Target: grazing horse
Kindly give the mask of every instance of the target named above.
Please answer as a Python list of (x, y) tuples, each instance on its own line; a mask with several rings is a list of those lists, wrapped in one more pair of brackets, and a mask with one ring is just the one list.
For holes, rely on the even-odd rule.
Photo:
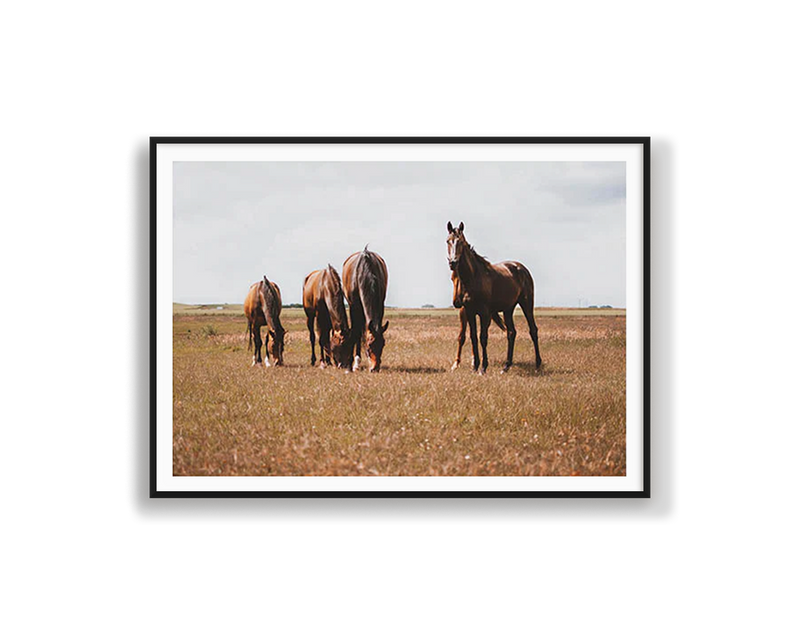
[(263, 280), (252, 285), (249, 290), (244, 303), (244, 310), (248, 323), (248, 348), (255, 343), (252, 367), (262, 364), (261, 349), (262, 344), (261, 333), (261, 327), (267, 325), (266, 346), (267, 357), (264, 363), (266, 367), (270, 367), (269, 354), (271, 353), (275, 366), (283, 365), (283, 356), (285, 331), (280, 320), (280, 315), (282, 308), (282, 301), (279, 287), (264, 276)]
[(366, 336), (366, 347), (370, 362), (369, 369), (371, 373), (380, 371), (382, 353), (385, 343), (384, 335), (390, 322), (383, 323), (384, 305), (388, 281), (388, 271), (384, 260), (376, 253), (369, 251), (366, 247), (363, 251), (349, 256), (344, 263), (342, 272), (345, 292), (349, 305), (352, 330), (352, 341), (355, 345), (356, 354), (352, 370), (357, 371), (360, 361), (362, 337)]
[(312, 367), (316, 364), (314, 322), (316, 318), (320, 349), (320, 368), (331, 364), (331, 355), (337, 367), (349, 369), (352, 364), (352, 346), (341, 281), (338, 272), (329, 264), (326, 269), (314, 271), (306, 276), (303, 287), (303, 304), (306, 315), (312, 351), (311, 362)]
[(482, 360), (479, 373), (484, 373), (488, 366), (487, 346), (488, 340), (488, 330), (492, 315), (502, 311), (505, 322), (508, 344), (507, 356), (503, 371), (508, 371), (512, 364), (516, 331), (514, 326), (513, 313), (515, 306), (519, 304), (526, 318), (536, 354), (536, 369), (542, 365), (538, 341), (538, 330), (534, 318), (534, 285), (532, 276), (526, 267), (519, 262), (509, 261), (492, 264), (485, 258), (476, 253), (465, 237), (463, 221), (457, 229), (447, 222), (448, 236), (447, 240), (448, 260), (454, 283), (454, 307), (466, 309), (473, 352), (473, 370), (479, 372), (479, 358), (476, 316), (480, 318), (480, 341), (482, 349)]

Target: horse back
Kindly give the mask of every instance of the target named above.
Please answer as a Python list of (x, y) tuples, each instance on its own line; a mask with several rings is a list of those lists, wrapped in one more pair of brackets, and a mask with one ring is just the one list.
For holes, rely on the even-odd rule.
[(385, 262), (381, 256), (375, 252), (361, 251), (351, 255), (344, 261), (342, 272), (342, 277), (344, 292), (349, 302), (352, 304), (354, 300), (360, 298), (360, 293), (359, 284), (357, 276), (357, 269), (360, 257), (364, 254), (368, 254), (370, 260), (375, 266), (374, 271), (382, 286), (382, 296), (384, 299), (388, 283), (388, 269)]
[(358, 256), (360, 255), (360, 251), (349, 256), (344, 262), (342, 270), (342, 278), (344, 293), (351, 305), (357, 292), (357, 284), (355, 276), (355, 268)]
[[(244, 304), (244, 313), (248, 320), (255, 325), (261, 325), (268, 324), (269, 320), (264, 315), (263, 308), (267, 307), (265, 298), (264, 285), (262, 280), (251, 285), (246, 296)], [(279, 286), (275, 282), (269, 281), (274, 290), (276, 301), (275, 308), (278, 317), (282, 308), (282, 298)], [(279, 322), (279, 317), (274, 319), (276, 323)]]
[(533, 291), (533, 281), (529, 270), (521, 263), (517, 261), (505, 261), (492, 265), (495, 275), (492, 288), (494, 299), (501, 304), (515, 304), (519, 299), (531, 296)]
[(304, 309), (307, 314), (313, 313), (317, 306), (320, 298), (320, 283), (322, 274), (322, 270), (317, 270), (308, 274), (304, 281), (302, 298)]
[(261, 281), (251, 284), (244, 302), (244, 313), (249, 322), (253, 324), (265, 324), (266, 320), (263, 314), (260, 303), (260, 291)]

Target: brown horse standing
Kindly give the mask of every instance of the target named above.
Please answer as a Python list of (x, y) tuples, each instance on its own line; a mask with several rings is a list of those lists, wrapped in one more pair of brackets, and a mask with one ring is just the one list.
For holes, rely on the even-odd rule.
[(255, 343), (252, 366), (256, 366), (262, 363), (261, 350), (262, 343), (261, 334), (261, 327), (267, 325), (266, 344), (267, 357), (264, 363), (266, 367), (270, 366), (269, 357), (270, 352), (277, 367), (283, 364), (283, 356), (285, 331), (280, 320), (280, 315), (282, 308), (282, 301), (279, 287), (264, 276), (263, 281), (252, 284), (249, 290), (244, 303), (244, 310), (248, 323), (248, 347)]
[(328, 265), (326, 269), (314, 271), (306, 276), (303, 287), (303, 304), (306, 315), (312, 351), (311, 362), (312, 367), (316, 364), (314, 323), (316, 319), (320, 348), (320, 367), (331, 364), (331, 355), (337, 367), (349, 369), (352, 363), (352, 346), (341, 281), (339, 275), (332, 266)]
[(493, 314), (502, 311), (505, 321), (508, 344), (507, 356), (503, 371), (508, 371), (512, 364), (516, 331), (514, 326), (513, 313), (515, 306), (519, 304), (527, 320), (536, 355), (536, 369), (542, 365), (538, 341), (538, 330), (534, 318), (534, 285), (532, 277), (527, 268), (519, 262), (509, 261), (493, 264), (475, 252), (465, 239), (463, 222), (455, 229), (449, 221), (447, 227), (449, 235), (447, 239), (448, 259), (454, 282), (454, 307), (465, 309), (470, 330), (473, 354), (473, 369), (479, 372), (479, 358), (476, 316), (480, 318), (480, 340), (482, 351), (481, 373), (485, 372), (488, 366), (487, 346), (488, 340), (488, 328)]
[(388, 271), (384, 260), (376, 253), (369, 251), (366, 247), (363, 251), (349, 256), (343, 264), (343, 277), (345, 292), (350, 308), (350, 314), (352, 329), (352, 340), (355, 345), (356, 354), (352, 370), (357, 370), (360, 363), (361, 345), (362, 337), (366, 336), (367, 353), (370, 360), (369, 370), (376, 373), (380, 370), (382, 354), (385, 343), (384, 334), (388, 328), (389, 322), (383, 323), (385, 298), (388, 282)]

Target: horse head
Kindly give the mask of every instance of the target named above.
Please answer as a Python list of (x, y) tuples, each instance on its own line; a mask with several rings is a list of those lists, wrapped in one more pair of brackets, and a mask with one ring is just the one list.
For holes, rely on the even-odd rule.
[(342, 329), (334, 329), (331, 334), (331, 351), (334, 362), (338, 368), (350, 369), (352, 367), (353, 355), (353, 344), (350, 339), (350, 331), (342, 327)]
[(269, 345), (270, 352), (275, 365), (279, 366), (283, 365), (283, 358), (285, 334), (285, 330), (281, 327), (276, 327), (274, 331), (270, 331), (272, 339)]
[(464, 251), (468, 246), (467, 242), (463, 233), (464, 227), (463, 221), (456, 229), (448, 220), (447, 226), (448, 234), (447, 241), (448, 262), (451, 270), (455, 271), (457, 268)]
[(282, 326), (279, 318), (282, 304), (278, 287), (264, 276), (261, 285), (261, 309), (269, 329), (269, 334), (271, 338), (268, 348), (275, 364), (279, 366), (283, 364), (283, 356), (285, 331)]
[(390, 322), (386, 321), (382, 326), (371, 321), (367, 327), (367, 350), (370, 361), (370, 372), (376, 372), (380, 371), (382, 353), (385, 343), (385, 339), (384, 334), (388, 328)]

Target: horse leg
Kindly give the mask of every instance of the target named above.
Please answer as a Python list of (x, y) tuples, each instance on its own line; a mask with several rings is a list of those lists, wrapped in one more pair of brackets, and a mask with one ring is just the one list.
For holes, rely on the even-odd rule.
[(528, 324), (531, 338), (533, 342), (535, 350), (536, 362), (536, 369), (539, 369), (542, 363), (538, 340), (538, 328), (534, 320), (533, 299), (524, 298), (524, 300), (520, 300), (520, 304)]
[(261, 326), (254, 324), (252, 328), (252, 333), (254, 345), (254, 350), (252, 366), (256, 366), (260, 365), (262, 361), (261, 352), (262, 343), (261, 334)]
[(270, 332), (268, 326), (264, 339), (264, 367), (271, 367), (269, 356), (269, 350)]
[[(309, 332), (309, 336), (310, 340), (312, 353), (311, 358), (311, 364), (312, 368), (316, 363), (315, 346), (314, 316), (314, 315), (307, 315), (307, 327)], [(321, 350), (321, 344), (320, 347)]]
[(482, 313), (480, 316), (480, 340), (482, 352), (482, 356), (481, 375), (486, 372), (488, 365), (487, 344), (488, 346), (488, 331), (491, 320), (490, 314), (486, 313)]
[(320, 360), (320, 368), (324, 368), (331, 363), (330, 331), (328, 328), (319, 327)]
[(353, 371), (357, 371), (359, 369), (361, 358), (361, 347), (362, 339), (361, 335), (356, 335), (358, 336), (354, 336), (355, 344), (355, 356), (353, 366)]
[(457, 352), (455, 360), (450, 370), (456, 370), (460, 364), (462, 349), (466, 339), (466, 335), (467, 321), (466, 312), (463, 308), (459, 310), (460, 329), (457, 344)]
[(351, 325), (351, 340), (353, 340), (355, 347), (355, 357), (353, 363), (352, 370), (356, 372), (359, 368), (361, 359), (361, 346), (365, 325), (365, 316), (359, 299), (355, 298), (350, 307)]
[(325, 368), (325, 366), (331, 364), (331, 351), (330, 338), (331, 326), (329, 318), (322, 313), (317, 313), (317, 327), (320, 350), (320, 368)]
[(470, 332), (470, 337), (473, 355), (472, 366), (474, 372), (478, 372), (478, 366), (480, 361), (478, 347), (478, 337), (476, 323), (476, 314), (472, 312), (467, 312), (467, 314)]
[(508, 345), (507, 350), (507, 359), (502, 371), (503, 374), (508, 371), (512, 365), (514, 348), (516, 333), (513, 317), (514, 308), (513, 307), (509, 310), (505, 310), (504, 313)]

